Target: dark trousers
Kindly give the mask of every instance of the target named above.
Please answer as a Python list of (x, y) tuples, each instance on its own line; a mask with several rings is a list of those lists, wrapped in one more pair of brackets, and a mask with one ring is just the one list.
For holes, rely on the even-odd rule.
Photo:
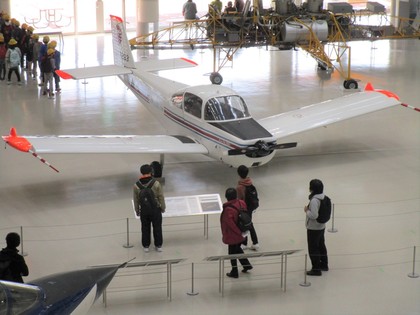
[(6, 67), (5, 60), (0, 60), (0, 80), (4, 80), (6, 75)]
[(160, 211), (156, 211), (156, 212), (152, 214), (148, 214), (144, 215), (140, 214), (141, 225), (142, 239), (142, 243), (143, 247), (149, 247), (151, 242), (151, 227), (153, 227), (153, 231), (154, 245), (157, 247), (161, 247), (163, 243), (162, 228), (162, 214)]
[[(250, 235), (252, 242), (252, 244), (258, 244), (258, 238), (255, 229), (254, 225), (253, 223), (250, 229), (249, 228)], [(243, 243), (246, 247), (248, 243), (248, 235), (243, 242)], [(252, 211), (247, 211), (247, 212), (252, 220)]]
[(22, 81), (21, 80), (20, 76), (19, 69), (18, 67), (14, 68), (9, 68), (8, 75), (8, 81), (12, 80), (11, 79), (12, 72), (14, 72), (16, 74), (18, 82)]
[(324, 232), (325, 234), (325, 229), (321, 230), (311, 230), (307, 229), (307, 235), (308, 249), (310, 258), (312, 265), (312, 270), (318, 270), (328, 267), (328, 262), (327, 249), (325, 243)]
[[(236, 254), (242, 254), (244, 253), (241, 247), (240, 248), (241, 243), (237, 244), (231, 245), (228, 245), (228, 253), (229, 255)], [(238, 274), (237, 263), (237, 259), (231, 259), (232, 273), (237, 274)], [(244, 258), (246, 259), (239, 259), (240, 262), (243, 267), (247, 266), (251, 266), (251, 265), (248, 259)]]

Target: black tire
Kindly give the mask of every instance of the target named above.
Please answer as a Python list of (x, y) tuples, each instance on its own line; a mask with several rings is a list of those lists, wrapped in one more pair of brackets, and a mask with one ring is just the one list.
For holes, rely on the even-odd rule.
[(161, 163), (157, 161), (154, 161), (150, 164), (152, 168), (152, 173), (153, 177), (157, 178), (161, 178), (162, 177), (163, 169)]
[(223, 77), (217, 72), (214, 72), (210, 74), (210, 80), (212, 84), (220, 85), (223, 81)]
[(345, 80), (343, 84), (344, 88), (347, 89), (357, 89), (358, 87), (358, 82), (353, 79), (348, 79), (350, 80)]

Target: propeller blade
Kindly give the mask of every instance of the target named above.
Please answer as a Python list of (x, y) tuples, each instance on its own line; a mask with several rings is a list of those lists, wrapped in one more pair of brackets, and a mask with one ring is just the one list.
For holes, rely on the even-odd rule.
[(297, 146), (297, 142), (290, 142), (292, 143), (287, 143), (277, 144), (271, 147), (271, 149), (286, 149), (293, 148)]

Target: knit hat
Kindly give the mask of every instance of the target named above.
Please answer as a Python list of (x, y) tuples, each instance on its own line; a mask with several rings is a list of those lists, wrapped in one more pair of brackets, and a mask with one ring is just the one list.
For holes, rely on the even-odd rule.
[(17, 41), (13, 38), (11, 38), (8, 43), (8, 45), (16, 45), (17, 43)]
[(40, 39), (39, 38), (39, 35), (37, 34), (33, 34), (31, 37), (36, 40)]
[(19, 246), (20, 244), (20, 238), (19, 234), (15, 233), (16, 232), (12, 232), (7, 234), (6, 239), (7, 247), (10, 248), (15, 248)]
[(34, 27), (30, 26), (28, 26), (27, 30), (31, 32), (35, 31), (34, 30)]
[(49, 36), (45, 35), (43, 38), (43, 41), (44, 43), (48, 43), (50, 40)]

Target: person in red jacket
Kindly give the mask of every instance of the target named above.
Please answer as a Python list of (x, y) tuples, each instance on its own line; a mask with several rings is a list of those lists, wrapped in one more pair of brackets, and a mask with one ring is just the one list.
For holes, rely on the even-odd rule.
[[(240, 254), (244, 253), (241, 247), (241, 243), (244, 241), (244, 237), (241, 231), (237, 225), (239, 211), (246, 210), (246, 205), (244, 201), (237, 198), (237, 192), (235, 188), (228, 188), (225, 193), (226, 200), (228, 201), (223, 204), (223, 210), (220, 218), (223, 243), (228, 245), (228, 251), (229, 255)], [(237, 259), (231, 259), (231, 264), (232, 268), (230, 272), (226, 274), (229, 277), (234, 278), (238, 278), (239, 274), (238, 275)], [(248, 259), (238, 259), (243, 267), (242, 272), (246, 273), (253, 268)]]

